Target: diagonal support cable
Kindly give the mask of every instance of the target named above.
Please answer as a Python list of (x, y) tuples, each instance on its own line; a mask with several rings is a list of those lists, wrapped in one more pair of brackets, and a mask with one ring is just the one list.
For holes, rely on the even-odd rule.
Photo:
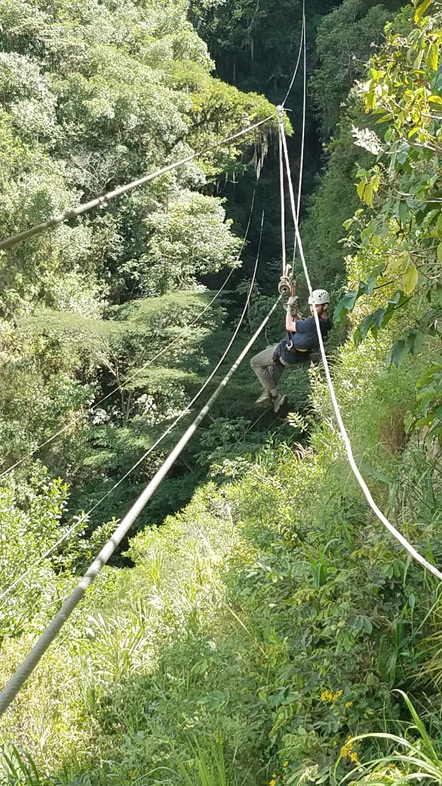
[(119, 480), (106, 492), (102, 496), (87, 512), (80, 516), (70, 528), (48, 549), (42, 554), (5, 589), (0, 595), (0, 602), (36, 568), (78, 529), (81, 524), (88, 520), (90, 516), (135, 470), (159, 445), (185, 416), (209, 384), (224, 361), (237, 336), (246, 315), (250, 302), (256, 277), (261, 248), (264, 219), (264, 210), (261, 216), (261, 226), (257, 253), (251, 281), (243, 310), (236, 327), (221, 357), (201, 387), (192, 399), (160, 436), (143, 454)]
[(198, 151), (151, 173), (147, 174), (136, 180), (130, 182), (86, 203), (81, 204), (61, 214), (10, 237), (0, 242), (0, 250), (8, 248), (20, 242), (66, 221), (75, 218), (96, 207), (106, 204), (115, 198), (123, 195), (161, 175), (180, 167), (201, 156), (223, 145), (233, 141), (260, 127), (272, 119), (272, 114), (263, 120), (251, 125), (244, 129), (207, 147), (202, 151)]
[(30, 651), (0, 694), (0, 715), (2, 715), (14, 699), (80, 601), (123, 539), (152, 496), (219, 396), (227, 386), (231, 378), (265, 327), (281, 300), (279, 297), (257, 329), (212, 395), (191, 424), (150, 482), (121, 522), (75, 588)]
[[(79, 413), (76, 413), (67, 423), (45, 440), (0, 473), (0, 479), (7, 475), (41, 450), (46, 447), (76, 424), (79, 418)], [(123, 389), (134, 379), (174, 346), (182, 340), (181, 335), (179, 334), (169, 344), (155, 354), (139, 368), (125, 380)], [(185, 326), (187, 330), (193, 327), (209, 309), (225, 288), (233, 273), (236, 268), (232, 267), (229, 273), (220, 288), (215, 294), (208, 304), (202, 310), (189, 324)], [(247, 241), (254, 208), (256, 192), (256, 185), (252, 197), (248, 220), (245, 233), (240, 250), (237, 257), (239, 263)], [(93, 412), (116, 393), (121, 389), (116, 387), (101, 398), (88, 411)]]

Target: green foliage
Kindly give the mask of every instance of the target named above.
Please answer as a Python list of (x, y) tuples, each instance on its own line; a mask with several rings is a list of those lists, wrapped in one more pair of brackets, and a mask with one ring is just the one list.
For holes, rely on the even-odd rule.
[(192, 786), (228, 786), (233, 786), (239, 782), (234, 773), (234, 761), (230, 767), (232, 774), (229, 776), (226, 766), (222, 744), (220, 741), (208, 754), (203, 750), (196, 739), (192, 745), (193, 760), (190, 766), (183, 762), (178, 761), (178, 770), (181, 777), (183, 785)]
[(374, 0), (345, 0), (323, 19), (318, 29), (316, 40), (317, 53), (319, 64), (311, 80), (312, 89), (322, 122), (322, 134), (326, 139), (333, 131), (340, 118), (342, 103), (346, 98), (355, 81), (363, 76), (366, 62), (369, 58), (373, 47), (382, 45), (384, 39), (383, 32), (386, 23), (403, 4), (402, 0), (391, 0), (381, 3)]
[[(2, 171), (2, 235), (7, 235), (38, 222), (131, 179), (206, 146), (273, 112), (271, 105), (259, 96), (245, 96), (210, 76), (212, 65), (205, 45), (188, 23), (185, 4), (156, 8), (154, 4), (126, 7), (123, 2), (110, 7), (87, 2), (81, 11), (60, 1), (35, 15), (34, 4), (21, 0), (12, 14), (9, 2), (1, 4), (2, 49), (0, 53), (1, 147), (6, 166)], [(145, 252), (155, 226), (149, 216), (162, 213), (169, 202), (185, 202), (188, 189), (197, 189), (225, 172), (243, 171), (239, 144), (225, 147), (199, 165), (194, 163), (111, 205), (105, 213), (93, 213), (76, 226), (65, 225), (28, 241), (1, 255), (0, 274), (2, 294), (1, 311), (6, 316), (39, 304), (62, 310), (69, 303), (71, 309), (90, 316), (98, 310), (96, 300), (130, 293), (136, 281), (130, 265)], [(207, 214), (213, 213), (213, 224), (221, 240), (224, 215), (215, 199), (210, 212), (211, 196), (205, 200)], [(268, 129), (252, 135), (244, 143), (263, 147)], [(194, 236), (183, 236), (177, 246), (191, 250)], [(207, 270), (213, 269), (208, 255)]]
[[(380, 265), (374, 274), (387, 294), (395, 286), (398, 291), (374, 312), (366, 314), (355, 334), (356, 340), (361, 340), (371, 331), (374, 335), (387, 324), (396, 309), (404, 307), (408, 314), (407, 334), (399, 337), (387, 356), (387, 364), (400, 364), (408, 352), (418, 352), (427, 335), (438, 335), (438, 321), (440, 314), (440, 264), (439, 260), (440, 184), (439, 118), (437, 108), (442, 102), (438, 77), (438, 61), (441, 42), (438, 16), (424, 16), (430, 4), (416, 5), (414, 18), (416, 26), (406, 35), (390, 26), (385, 47), (370, 61), (369, 80), (361, 85), (366, 111), (378, 117), (377, 123), (389, 123), (383, 141), (372, 134), (379, 162), (369, 170), (359, 169), (358, 194), (367, 207), (357, 211), (352, 221), (346, 222), (349, 233), (347, 244), (371, 248), (378, 256)], [(438, 393), (429, 386), (419, 395), (417, 409), (422, 427), (432, 425), (439, 405)], [(358, 298), (374, 290), (373, 276), (369, 284), (359, 283), (358, 289), (346, 294), (337, 309), (338, 316), (352, 309)], [(439, 432), (436, 415), (435, 436)]]
[(341, 242), (343, 234), (342, 226), (358, 207), (358, 198), (353, 187), (357, 169), (372, 167), (373, 142), (375, 122), (365, 116), (361, 99), (354, 88), (354, 80), (364, 77), (366, 63), (373, 53), (372, 44), (380, 45), (384, 38), (383, 30), (386, 23), (403, 3), (394, 1), (378, 3), (367, 0), (346, 0), (322, 19), (318, 29), (316, 40), (318, 62), (310, 82), (322, 125), (322, 135), (326, 142), (327, 158), (315, 191), (310, 198), (307, 214), (302, 223), (304, 243), (315, 286), (324, 286), (324, 282), (340, 296), (345, 274), (345, 250)]
[(182, 192), (178, 200), (170, 203), (165, 211), (150, 214), (146, 225), (153, 233), (152, 239), (148, 246), (147, 253), (140, 258), (140, 265), (146, 268), (145, 283), (141, 283), (141, 288), (148, 294), (162, 294), (176, 287), (187, 288), (201, 275), (216, 272), (222, 267), (237, 265), (239, 252), (241, 248), (241, 240), (233, 236), (229, 230), (230, 222), (224, 223), (225, 213), (221, 205), (221, 201), (198, 194)]
[(0, 600), (0, 637), (7, 635), (16, 635), (24, 629), (35, 631), (39, 630), (45, 621), (58, 594), (59, 583), (51, 561), (45, 558), (37, 565), (33, 566), (34, 561), (57, 541), (63, 530), (60, 526), (60, 520), (66, 505), (67, 487), (61, 480), (52, 481), (44, 469), (36, 467), (33, 476), (27, 484), (11, 481), (0, 489), (2, 513), (2, 539), (0, 596), (25, 571), (32, 568), (19, 590), (19, 602), (17, 602), (17, 592), (13, 592)]
[(408, 418), (409, 423), (415, 430), (420, 431), (425, 430), (425, 438), (429, 440), (436, 438), (442, 443), (442, 358), (438, 357), (426, 370), (424, 374), (417, 384), (417, 394), (415, 407), (410, 412)]
[[(302, 405), (277, 432), (269, 415), (260, 434), (251, 405), (250, 371), (244, 368), (139, 522), (141, 530), (128, 544), (125, 567), (106, 567), (0, 723), (0, 736), (8, 746), (4, 783), (93, 786), (159, 783), (243, 786), (322, 783), (351, 778), (359, 755), (350, 742), (356, 735), (385, 734), (385, 717), (401, 727), (401, 706), (391, 688), (412, 686), (418, 701), (440, 701), (434, 686), (440, 677), (440, 594), (434, 580), (408, 559), (374, 518), (349, 470), (320, 364), (284, 375), (283, 388)], [(2, 439), (11, 456), (20, 456), (72, 412), (76, 426), (44, 458), (72, 481), (68, 506), (66, 485), (37, 464), (7, 481), (0, 494), (5, 511), (2, 579), (13, 581), (28, 562), (56, 542), (86, 501), (94, 501), (146, 451), (196, 390), (226, 338), (225, 318), (236, 307), (235, 295), (206, 311), (203, 324), (191, 324), (211, 294), (197, 291), (199, 275), (235, 263), (237, 242), (230, 233), (221, 201), (194, 190), (223, 173), (242, 171), (236, 147), (167, 179), (82, 224), (84, 246), (75, 247), (75, 229), (68, 227), (68, 254), (85, 249), (86, 279), (96, 294), (81, 301), (81, 273), (58, 249), (59, 236), (27, 248), (34, 256), (19, 258), (8, 285), (3, 313), (30, 312), (15, 332), (10, 322), (2, 324)], [(4, 131), (6, 158), (13, 133), (22, 140), (10, 159), (11, 183), (25, 155), (37, 186), (33, 155), (53, 160), (60, 202), (123, 177), (218, 135), (223, 115), (231, 126), (263, 113), (266, 103), (211, 80), (206, 50), (187, 23), (182, 5), (93, 7), (87, 3), (30, 10), (26, 3), (2, 4), (0, 18), (6, 30), (1, 75), (8, 116)], [(433, 256), (414, 287), (414, 246), (402, 257), (409, 233), (437, 255), (436, 237), (423, 236), (406, 198), (383, 216), (384, 199), (406, 174), (426, 182), (419, 188), (437, 189), (436, 161), (431, 157), (430, 180), (425, 181), (427, 160), (398, 148), (390, 174), (382, 158), (371, 172), (369, 155), (396, 140), (380, 141), (370, 122), (354, 129), (344, 121), (332, 171), (314, 209), (328, 213), (334, 240), (356, 164), (353, 140), (366, 146), (359, 168), (360, 194), (365, 206), (347, 227), (354, 254), (348, 261), (349, 290), (337, 312), (347, 315), (351, 334), (343, 346), (331, 345), (335, 388), (357, 460), (380, 507), (413, 544), (436, 565), (441, 561), (442, 476), (434, 441), (440, 425), (440, 351), (436, 320), (440, 304)], [(79, 525), (77, 538), (42, 561), (1, 609), (4, 634), (0, 656), (0, 682), (5, 683), (74, 581), (73, 571), (84, 565), (108, 527), (83, 538), (99, 519)], [(400, 134), (414, 109), (406, 90), (417, 88), (416, 77), (435, 63), (430, 41), (439, 31), (427, 17), (425, 2), (416, 9), (419, 35), (410, 43), (424, 53), (417, 74), (406, 35), (395, 54), (395, 38), (375, 57), (391, 59), (391, 78), (372, 73), (368, 97), (380, 86), (403, 102), (404, 117), (388, 129)], [(160, 452), (148, 457), (98, 516), (100, 521), (121, 514), (163, 460)], [(333, 290), (339, 290), (340, 263), (334, 249), (318, 259), (315, 276), (334, 274)], [(254, 297), (248, 316), (248, 333), (270, 305), (268, 293)], [(428, 97), (417, 95), (421, 143), (426, 146)], [(32, 121), (24, 131), (15, 102), (23, 92)], [(237, 8), (240, 24), (254, 21), (252, 5)], [(425, 735), (421, 744), (412, 742), (413, 754), (431, 758)], [(339, 161), (345, 162), (342, 192), (333, 192)], [(115, 387), (120, 399), (92, 405)], [(397, 771), (375, 773), (381, 782), (395, 782)], [(401, 57), (411, 74), (402, 95)], [(209, 469), (211, 480), (184, 506)], [(44, 193), (32, 204), (44, 214), (48, 204)], [(353, 103), (346, 118), (361, 118), (360, 108)], [(159, 527), (145, 525), (163, 520), (165, 509), (175, 513)], [(261, 21), (271, 11), (271, 4), (256, 10)], [(159, 362), (149, 362), (159, 349), (168, 349)], [(57, 124), (52, 135), (52, 90)], [(100, 254), (88, 257), (91, 238)], [(52, 307), (35, 315), (35, 303)], [(279, 314), (268, 336), (279, 330)], [(193, 288), (182, 292), (180, 280)]]
[[(315, 784), (331, 777), (339, 752), (349, 736), (382, 728), (382, 716), (397, 718), (399, 709), (388, 689), (405, 683), (418, 658), (428, 615), (438, 592), (430, 580), (423, 585), (421, 569), (407, 561), (373, 520), (350, 477), (339, 437), (330, 421), (331, 405), (318, 368), (312, 370), (311, 446), (301, 447), (295, 434), (277, 449), (270, 443), (219, 488), (213, 483), (199, 490), (188, 507), (160, 527), (146, 530), (131, 541), (129, 555), (135, 567), (116, 571), (108, 569), (36, 675), (25, 687), (20, 704), (0, 731), (10, 739), (25, 728), (24, 745), (43, 771), (83, 784), (154, 782), (163, 777), (172, 784), (212, 777), (250, 786), (305, 780)], [(336, 389), (357, 456), (378, 500), (417, 547), (440, 559), (440, 481), (427, 475), (429, 490), (420, 498), (425, 453), (400, 433), (401, 417), (433, 350), (427, 345), (421, 361), (388, 370), (381, 362), (392, 322), (375, 341), (370, 337), (356, 348), (352, 340), (341, 350), (334, 371)], [(32, 733), (39, 710), (32, 701), (38, 680), (46, 725), (44, 744)], [(4, 644), (1, 673), (24, 652), (26, 642), (19, 639)], [(226, 420), (215, 427), (205, 450), (226, 441), (233, 446)], [(339, 766), (339, 778), (351, 770), (351, 757), (345, 756)], [(56, 691), (63, 722), (52, 699)]]
[[(361, 764), (341, 781), (341, 783), (351, 779), (356, 782), (369, 783), (379, 786), (397, 784), (404, 780), (412, 780), (417, 779), (421, 782), (429, 782), (442, 783), (442, 761), (436, 750), (423, 722), (407, 694), (402, 691), (398, 691), (402, 696), (412, 717), (413, 723), (403, 736), (386, 733), (360, 735), (349, 740), (350, 747), (354, 742), (361, 740), (369, 740), (384, 741), (389, 744), (391, 751), (377, 756), (369, 761)], [(417, 733), (418, 738), (414, 739)]]
[(34, 763), (31, 758), (26, 752), (22, 755), (14, 744), (3, 749), (1, 753), (5, 779), (4, 781), (0, 773), (0, 781), (10, 786), (45, 786), (47, 781), (41, 778)]

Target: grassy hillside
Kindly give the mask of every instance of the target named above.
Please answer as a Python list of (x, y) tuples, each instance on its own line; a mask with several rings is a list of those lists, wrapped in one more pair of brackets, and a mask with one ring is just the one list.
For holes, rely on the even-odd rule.
[[(223, 482), (202, 488), (183, 512), (169, 519), (164, 527), (139, 534), (130, 544), (134, 569), (107, 569), (1, 723), (2, 737), (22, 744), (43, 771), (64, 784), (184, 783), (183, 766), (194, 783), (206, 783), (197, 772), (200, 761), (219, 762), (223, 751), (228, 784), (248, 784), (316, 782), (329, 777), (348, 735), (383, 728), (385, 718), (400, 720), (402, 710), (390, 687), (408, 685), (413, 674), (413, 690), (421, 700), (431, 684), (422, 672), (428, 654), (421, 644), (437, 624), (436, 583), (408, 560), (373, 517), (353, 481), (331, 413), (329, 397), (318, 366), (312, 371), (311, 444), (305, 449), (292, 440), (275, 448), (270, 444), (253, 463), (227, 462)], [(385, 349), (402, 326), (397, 320), (382, 337), (355, 348), (351, 337), (335, 356), (334, 374), (337, 390), (359, 463), (383, 509), (415, 545), (436, 561), (440, 555), (440, 469), (415, 439), (405, 436), (402, 414), (414, 401), (416, 382), (439, 348), (430, 338), (417, 356), (400, 368), (385, 368)], [(29, 636), (5, 641), (2, 653), (2, 682), (29, 647)], [(339, 772), (344, 775), (352, 764), (350, 755), (342, 759)], [(429, 694), (426, 702), (437, 701), (437, 694)], [(377, 304), (373, 295), (365, 310)]]

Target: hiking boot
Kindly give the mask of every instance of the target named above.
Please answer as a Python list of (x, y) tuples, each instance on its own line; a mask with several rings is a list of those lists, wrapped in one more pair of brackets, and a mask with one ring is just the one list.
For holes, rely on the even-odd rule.
[(275, 413), (278, 413), (281, 408), (285, 402), (286, 398), (285, 396), (278, 391), (276, 395), (276, 396), (273, 397), (273, 404)]
[(256, 405), (261, 406), (271, 405), (272, 401), (272, 398), (270, 393), (268, 390), (264, 390), (260, 396), (258, 398), (255, 403)]

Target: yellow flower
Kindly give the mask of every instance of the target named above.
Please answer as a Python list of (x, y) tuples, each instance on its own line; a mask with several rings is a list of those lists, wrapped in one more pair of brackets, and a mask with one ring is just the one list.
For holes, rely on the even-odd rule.
[(336, 693), (331, 692), (333, 691), (327, 690), (325, 690), (321, 692), (320, 699), (323, 703), (324, 702), (328, 701), (333, 702), (339, 699), (344, 691), (340, 690)]
[(353, 702), (352, 701), (348, 701), (345, 703), (345, 707), (348, 708), (352, 706)]
[(285, 761), (283, 765), (284, 768), (288, 767), (289, 763), (288, 761)]
[(276, 786), (276, 780), (277, 779), (273, 778), (269, 781), (269, 786)]
[(350, 760), (355, 763), (360, 763), (359, 760), (358, 755), (356, 751), (352, 751), (351, 753), (350, 751)]
[(351, 749), (350, 746), (346, 745), (345, 745), (341, 747), (340, 754), (343, 758), (347, 757)]

